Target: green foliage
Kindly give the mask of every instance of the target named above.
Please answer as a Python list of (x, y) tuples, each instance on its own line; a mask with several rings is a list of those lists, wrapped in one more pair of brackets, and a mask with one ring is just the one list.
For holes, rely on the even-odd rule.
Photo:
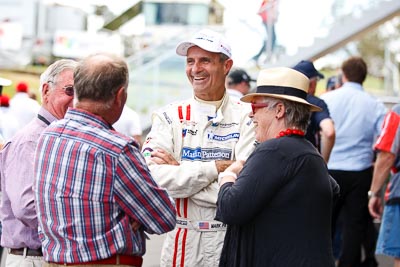
[[(381, 77), (377, 77), (370, 75), (368, 75), (365, 82), (364, 82), (363, 86), (367, 92), (369, 92), (372, 94), (377, 96), (385, 94), (383, 84), (383, 80)], [(317, 85), (316, 93), (317, 97), (326, 92), (326, 86), (328, 78), (332, 76), (337, 74), (337, 72), (333, 70), (323, 70), (322, 73), (324, 74), (325, 78), (319, 81)]]
[(400, 53), (400, 48), (397, 49), (397, 51), (393, 51), (391, 44), (398, 41), (400, 37), (400, 18), (398, 17), (387, 22), (381, 26), (365, 34), (362, 39), (357, 42), (357, 48), (360, 54), (367, 63), (369, 71), (369, 73), (377, 77), (382, 77), (382, 70), (384, 69), (385, 59), (385, 49), (391, 46), (390, 55), (393, 62), (395, 53)]
[[(29, 70), (25, 71), (19, 71), (21, 70), (16, 71), (8, 70), (0, 70), (0, 77), (8, 79), (12, 81), (12, 85), (3, 87), (3, 94), (5, 94), (11, 97), (15, 94), (15, 87), (17, 83), (22, 81), (26, 82), (29, 86), (29, 91), (36, 93), (37, 96), (39, 96), (38, 87), (39, 89), (39, 79), (41, 71), (46, 67), (40, 67), (40, 68), (33, 66), (32, 67), (28, 67)], [(40, 102), (40, 99), (37, 100)]]

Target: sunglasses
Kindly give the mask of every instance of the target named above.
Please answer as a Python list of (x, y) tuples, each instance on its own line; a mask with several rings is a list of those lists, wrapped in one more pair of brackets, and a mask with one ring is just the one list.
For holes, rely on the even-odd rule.
[(252, 112), (254, 115), (257, 110), (258, 109), (268, 107), (269, 104), (267, 103), (251, 103)]
[[(61, 88), (67, 96), (74, 96), (74, 87), (71, 85), (66, 85), (68, 86), (63, 86), (65, 87)], [(53, 81), (48, 81), (48, 83), (51, 83), (56, 84)]]
[(67, 85), (69, 86), (66, 86), (62, 88), (64, 91), (66, 95), (70, 96), (74, 96), (74, 87), (71, 85)]

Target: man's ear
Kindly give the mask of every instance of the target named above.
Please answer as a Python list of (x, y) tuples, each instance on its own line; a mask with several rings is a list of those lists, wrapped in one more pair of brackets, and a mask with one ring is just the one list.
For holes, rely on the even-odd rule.
[(115, 99), (115, 104), (119, 105), (117, 106), (125, 105), (127, 98), (127, 93), (124, 87), (122, 87), (118, 89)]
[(225, 76), (227, 76), (233, 65), (233, 60), (230, 58), (226, 60), (225, 63)]
[(51, 89), (48, 83), (44, 83), (42, 86), (41, 90), (41, 94), (42, 96), (43, 102), (46, 102), (47, 96), (49, 92)]

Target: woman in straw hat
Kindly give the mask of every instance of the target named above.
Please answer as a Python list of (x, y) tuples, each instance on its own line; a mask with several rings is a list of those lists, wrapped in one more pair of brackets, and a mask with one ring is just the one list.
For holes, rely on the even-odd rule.
[(218, 208), (217, 217), (220, 221), (229, 224), (221, 257), (220, 266), (266, 266), (283, 267), (292, 266), (327, 267), (334, 266), (331, 239), (331, 209), (334, 196), (338, 193), (338, 186), (330, 176), (322, 157), (310, 142), (304, 138), (305, 131), (309, 122), (310, 112), (321, 110), (316, 106), (312, 105), (306, 101), (309, 79), (301, 73), (289, 68), (273, 68), (262, 70), (259, 74), (256, 93), (246, 95), (240, 100), (251, 103), (252, 109), (250, 116), (256, 125), (255, 132), (259, 145), (246, 162), (237, 161), (219, 175), (220, 189), (217, 202)]

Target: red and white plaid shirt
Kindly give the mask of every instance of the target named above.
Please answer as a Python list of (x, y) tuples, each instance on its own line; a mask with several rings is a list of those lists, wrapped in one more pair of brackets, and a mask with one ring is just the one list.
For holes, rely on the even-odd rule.
[[(42, 241), (45, 262), (71, 263), (91, 261), (108, 258), (114, 254), (143, 255), (145, 251), (145, 232), (160, 234), (170, 231), (175, 227), (176, 215), (174, 205), (166, 190), (158, 186), (151, 176), (148, 168), (134, 140), (115, 131), (101, 118), (80, 109), (69, 109), (64, 119), (50, 125), (39, 139), (35, 161), (36, 188), (35, 193), (37, 204), (40, 237)], [(130, 226), (134, 220), (142, 225), (138, 231), (133, 231)]]

